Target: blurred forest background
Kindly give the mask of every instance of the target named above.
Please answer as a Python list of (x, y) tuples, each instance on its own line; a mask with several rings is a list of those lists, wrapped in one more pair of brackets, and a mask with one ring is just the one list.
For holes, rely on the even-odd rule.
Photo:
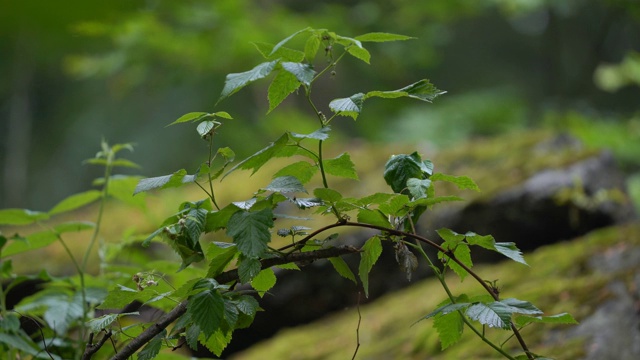
[[(163, 127), (183, 114), (192, 111), (228, 111), (238, 120), (225, 124), (221, 146), (232, 146), (240, 157), (251, 154), (287, 129), (314, 130), (308, 114), (296, 111), (295, 99), (289, 100), (284, 109), (265, 116), (268, 106), (264, 87), (255, 86), (213, 108), (227, 73), (247, 71), (261, 59), (251, 42), (276, 42), (304, 27), (325, 28), (349, 36), (379, 31), (415, 36), (415, 41), (370, 46), (373, 61), (369, 68), (354, 58), (341, 62), (334, 80), (316, 87), (317, 104), (365, 90), (393, 90), (424, 77), (449, 93), (429, 106), (409, 101), (379, 101), (368, 103), (357, 125), (350, 120), (339, 122), (343, 136), (375, 143), (410, 142), (431, 150), (453, 146), (466, 139), (543, 126), (572, 133), (588, 145), (611, 148), (625, 171), (638, 174), (640, 163), (640, 4), (635, 0), (441, 0), (301, 1), (297, 0), (79, 1), (0, 0), (0, 135), (0, 208), (13, 207), (47, 209), (68, 194), (85, 189), (101, 170), (79, 164), (98, 150), (101, 137), (112, 143), (136, 142), (136, 151), (129, 158), (143, 166), (142, 176), (159, 176), (185, 167), (191, 174), (202, 160), (190, 127)], [(640, 189), (640, 176), (630, 176), (632, 188)]]

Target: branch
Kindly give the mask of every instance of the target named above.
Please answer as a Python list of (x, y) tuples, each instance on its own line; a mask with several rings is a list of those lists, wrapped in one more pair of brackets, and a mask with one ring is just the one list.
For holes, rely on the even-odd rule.
[[(188, 302), (185, 300), (168, 313), (163, 316), (154, 324), (148, 328), (138, 336), (133, 339), (116, 354), (110, 360), (123, 360), (127, 359), (186, 312)], [(336, 247), (301, 253), (293, 253), (280, 257), (261, 260), (262, 268), (267, 268), (278, 265), (301, 261), (314, 261), (319, 259), (330, 258), (348, 254), (360, 252), (360, 250), (351, 246)], [(237, 269), (233, 269), (225, 272), (214, 278), (220, 283), (225, 283), (239, 279)]]
[(89, 342), (82, 356), (82, 360), (89, 360), (104, 344), (110, 338), (112, 334), (111, 331), (109, 331), (105, 333), (105, 334), (100, 340), (97, 344), (93, 344), (93, 338), (94, 334), (92, 332), (89, 337)]

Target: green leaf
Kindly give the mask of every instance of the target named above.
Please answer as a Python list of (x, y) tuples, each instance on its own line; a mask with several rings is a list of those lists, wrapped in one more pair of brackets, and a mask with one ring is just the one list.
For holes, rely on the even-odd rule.
[(304, 50), (305, 58), (307, 62), (312, 63), (315, 58), (321, 43), (321, 34), (312, 34), (307, 40), (305, 44)]
[(221, 329), (219, 329), (211, 336), (207, 338), (200, 336), (199, 339), (200, 343), (204, 345), (207, 349), (219, 357), (230, 341), (231, 341), (232, 333), (231, 331), (224, 331)]
[(173, 122), (166, 126), (169, 126), (180, 123), (195, 121), (199, 119), (208, 114), (209, 113), (203, 112), (190, 112), (182, 116)]
[(316, 73), (311, 65), (302, 63), (294, 62), (282, 62), (281, 65), (284, 70), (294, 75), (298, 81), (307, 86), (310, 86), (312, 80), (313, 80)]
[(261, 270), (261, 262), (257, 259), (241, 256), (238, 266), (238, 272), (239, 278), (241, 283), (246, 284), (250, 282)]
[(377, 236), (374, 236), (367, 240), (365, 244), (362, 248), (361, 256), (361, 260), (359, 266), (359, 276), (362, 282), (363, 287), (365, 292), (365, 296), (368, 297), (368, 276), (373, 266), (377, 261), (382, 251), (381, 239)]
[(509, 306), (506, 305), (499, 302), (494, 302), (489, 304), (481, 303), (476, 303), (472, 305), (466, 310), (465, 314), (471, 319), (493, 328), (500, 328), (508, 331), (510, 327), (512, 312)]
[(255, 258), (261, 256), (267, 249), (267, 244), (271, 238), (269, 229), (273, 227), (273, 212), (269, 207), (256, 212), (240, 211), (233, 214), (229, 220), (227, 227), (227, 235), (231, 236), (237, 245), (240, 252), (246, 256)]
[(229, 220), (232, 215), (240, 210), (236, 205), (230, 204), (225, 207), (217, 211), (212, 211), (207, 215), (206, 220), (204, 231), (207, 233), (221, 229), (226, 228), (227, 224)]
[(277, 279), (272, 269), (268, 268), (260, 271), (251, 281), (251, 286), (259, 293), (260, 297), (263, 297), (265, 293), (273, 287), (276, 283)]
[(89, 204), (97, 200), (101, 197), (101, 192), (97, 190), (90, 190), (85, 192), (72, 195), (66, 198), (57, 204), (49, 211), (49, 215), (53, 215), (77, 209), (81, 207)]
[(438, 89), (432, 84), (428, 80), (424, 79), (401, 89), (388, 91), (372, 91), (367, 93), (364, 97), (365, 100), (372, 97), (389, 98), (409, 97), (424, 101), (431, 102), (437, 97), (447, 92)]
[(2, 258), (32, 250), (44, 247), (56, 241), (57, 239), (55, 232), (47, 230), (31, 234), (25, 238), (15, 239), (7, 244), (2, 250)]
[(298, 89), (301, 84), (294, 74), (287, 71), (279, 71), (277, 75), (275, 76), (268, 89), (269, 109), (267, 113), (269, 113), (273, 110), (292, 93)]
[(357, 284), (357, 281), (355, 276), (347, 264), (342, 257), (334, 257), (328, 259), (338, 274), (343, 277)]
[[(453, 251), (453, 255), (465, 265), (470, 268), (473, 266), (469, 246), (465, 243), (462, 242), (457, 245)], [(446, 261), (447, 266), (453, 270), (460, 278), (462, 282), (468, 274), (466, 270), (454, 261), (449, 259), (444, 253), (438, 251), (438, 258)]]
[(330, 109), (335, 113), (339, 115), (352, 117), (355, 121), (362, 110), (365, 97), (364, 93), (358, 93), (346, 98), (340, 98), (332, 100), (329, 105)]
[(225, 177), (237, 169), (252, 169), (252, 175), (258, 170), (269, 160), (275, 157), (278, 152), (284, 147), (285, 147), (288, 141), (288, 134), (285, 133), (279, 138), (274, 142), (271, 143), (266, 147), (254, 154), (237, 164), (224, 175), (223, 178)]
[(212, 114), (214, 117), (218, 117), (231, 120), (234, 118), (227, 112), (223, 111), (219, 111)]
[(529, 302), (512, 298), (508, 298), (500, 301), (500, 303), (505, 305), (509, 307), (512, 313), (522, 314), (527, 315), (538, 315), (542, 314), (542, 311)]
[(318, 167), (306, 161), (301, 161), (290, 164), (276, 172), (273, 176), (275, 178), (285, 176), (295, 176), (299, 181), (302, 184), (309, 182), (318, 171)]
[(272, 180), (272, 182), (264, 188), (264, 190), (282, 193), (298, 192), (302, 192), (307, 193), (302, 184), (295, 176), (281, 176), (283, 177), (278, 177)]
[(140, 294), (138, 291), (121, 285), (118, 285), (116, 288), (109, 291), (106, 298), (104, 300), (98, 307), (100, 309), (120, 309), (137, 299)]
[[(235, 93), (250, 83), (268, 76), (275, 68), (279, 60), (276, 60), (268, 62), (262, 63), (250, 70), (242, 73), (232, 73), (227, 75), (224, 87), (218, 101), (219, 102)], [(276, 50), (275, 46), (271, 53)]]
[(342, 195), (337, 191), (332, 189), (324, 188), (317, 188), (315, 189), (314, 190), (314, 195), (318, 198), (330, 203), (334, 203), (342, 199)]
[(415, 39), (416, 38), (402, 35), (388, 33), (376, 32), (372, 32), (355, 37), (355, 39), (364, 42), (381, 42), (398, 41), (402, 41), (406, 40)]
[(145, 209), (146, 205), (144, 193), (134, 197), (133, 193), (137, 184), (142, 178), (138, 176), (115, 175), (110, 177), (108, 189), (108, 195), (113, 197), (129, 205), (134, 206), (140, 209)]
[(562, 313), (554, 315), (546, 316), (538, 316), (520, 315), (515, 317), (515, 323), (517, 327), (522, 327), (531, 323), (561, 324), (578, 324), (578, 323), (573, 316), (567, 313)]
[(453, 311), (434, 318), (434, 327), (438, 333), (441, 345), (441, 351), (456, 343), (461, 339), (464, 327), (464, 323), (461, 314), (456, 311)]
[(401, 211), (405, 210), (405, 206), (409, 203), (409, 198), (405, 195), (393, 194), (391, 198), (387, 201), (379, 205), (379, 210), (388, 215), (399, 216)]
[(500, 242), (495, 244), (495, 251), (496, 251), (511, 259), (515, 261), (523, 264), (528, 265), (524, 259), (520, 250), (516, 247), (515, 243), (511, 242)]
[(407, 180), (407, 187), (410, 193), (414, 199), (426, 198), (428, 189), (431, 185), (431, 180), (426, 179), (411, 178)]
[(443, 228), (435, 231), (439, 234), (438, 235), (446, 242), (443, 245), (443, 247), (449, 250), (452, 250), (460, 243), (465, 239), (465, 235), (458, 233), (446, 228)]
[(141, 179), (138, 183), (134, 191), (134, 195), (141, 192), (147, 191), (158, 188), (164, 189), (174, 187), (178, 187), (184, 184), (194, 182), (196, 179), (196, 175), (187, 175), (186, 170), (182, 169), (170, 175), (168, 175), (157, 177)]
[(423, 198), (412, 201), (407, 204), (409, 206), (426, 206), (426, 207), (435, 205), (441, 203), (458, 201), (462, 201), (466, 200), (457, 196), (438, 196), (440, 197)]
[(431, 102), (436, 98), (441, 95), (447, 92), (438, 89), (426, 79), (424, 79), (396, 91), (406, 92), (408, 97), (424, 101)]
[(323, 126), (323, 127), (309, 134), (300, 134), (292, 132), (289, 133), (291, 137), (292, 138), (298, 140), (306, 139), (308, 138), (318, 140), (327, 140), (329, 137), (329, 133), (331, 129), (329, 126)]
[(405, 154), (394, 155), (389, 159), (385, 165), (384, 178), (386, 182), (393, 190), (396, 193), (410, 194), (407, 187), (408, 180), (412, 178), (421, 179), (425, 179), (429, 177), (432, 170), (422, 160), (417, 151), (409, 155)]
[(313, 207), (325, 205), (322, 199), (316, 198), (295, 198), (291, 200), (301, 209), (307, 209)]
[(482, 236), (484, 235), (479, 235), (473, 232), (467, 232), (465, 235), (467, 242), (471, 245), (476, 245), (486, 249), (493, 250), (495, 251), (495, 239), (490, 235)]
[(444, 181), (449, 182), (455, 185), (462, 190), (467, 189), (476, 191), (480, 191), (480, 190), (476, 183), (470, 178), (466, 176), (455, 176), (447, 175), (439, 173), (435, 173), (429, 178), (433, 181)]
[(2, 209), (0, 212), (0, 225), (23, 225), (30, 224), (36, 221), (49, 219), (49, 214), (43, 212), (33, 211), (25, 209)]
[(272, 44), (261, 42), (252, 43), (265, 59), (270, 60), (275, 60), (279, 59), (285, 61), (300, 62), (304, 60), (305, 54), (300, 51), (285, 47), (279, 47), (276, 51), (272, 53), (275, 46)]
[(323, 163), (325, 172), (331, 175), (347, 178), (351, 179), (358, 180), (358, 176), (354, 164), (351, 160), (349, 153), (344, 153), (333, 159), (324, 160)]
[(275, 45), (270, 54), (271, 55), (272, 55), (280, 48), (290, 40), (296, 36), (304, 32), (307, 32), (313, 30), (309, 27), (305, 28), (298, 31), (297, 31), (291, 35), (279, 42), (279, 43)]
[(217, 290), (207, 289), (196, 294), (190, 297), (187, 306), (187, 312), (191, 317), (196, 325), (198, 325), (207, 338), (211, 336), (215, 331), (219, 329), (223, 320), (224, 304), (223, 298)]
[(167, 334), (166, 330), (164, 328), (162, 331), (148, 342), (138, 354), (137, 357), (138, 360), (152, 360), (157, 356), (161, 349), (165, 338)]
[(208, 136), (215, 126), (220, 124), (219, 122), (208, 120), (199, 123), (196, 129), (196, 130), (200, 136), (204, 138), (204, 137)]
[(378, 210), (364, 209), (360, 209), (358, 213), (358, 217), (357, 218), (358, 222), (363, 223), (370, 224), (387, 228), (391, 228), (391, 226), (388, 219), (382, 212)]
[(117, 313), (107, 314), (91, 320), (86, 323), (89, 328), (90, 328), (92, 332), (97, 333), (104, 329), (106, 329), (116, 320), (120, 317), (124, 316), (135, 315), (139, 315), (139, 312), (132, 312), (130, 313)]
[(223, 272), (227, 266), (235, 257), (238, 251), (237, 246), (231, 243), (214, 242), (207, 248), (207, 257), (209, 260), (209, 268), (207, 273), (207, 277), (214, 278)]
[(364, 48), (360, 46), (351, 46), (347, 48), (347, 52), (351, 55), (363, 61), (368, 64), (370, 64), (370, 58), (371, 56), (369, 52)]
[(259, 307), (258, 301), (254, 297), (246, 295), (241, 295), (236, 302), (237, 309), (243, 313), (247, 315), (255, 315)]
[(44, 353), (27, 335), (22, 332), (20, 334), (22, 335), (14, 335), (4, 332), (0, 332), (0, 344), (4, 344), (8, 345), (11, 349), (15, 349), (25, 353), (33, 356), (39, 359), (51, 359), (52, 356), (54, 360), (58, 360), (62, 359), (58, 356), (53, 354)]

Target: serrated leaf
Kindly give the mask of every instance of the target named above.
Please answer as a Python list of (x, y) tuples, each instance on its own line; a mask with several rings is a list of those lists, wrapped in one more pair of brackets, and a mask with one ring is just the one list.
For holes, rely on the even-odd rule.
[(332, 100), (329, 104), (330, 109), (335, 113), (339, 115), (352, 117), (355, 121), (362, 110), (365, 97), (363, 93), (358, 93), (346, 98), (340, 98)]
[(409, 202), (407, 206), (426, 206), (426, 207), (435, 205), (441, 203), (459, 201), (463, 201), (466, 199), (456, 196), (441, 196), (437, 197), (423, 198)]
[(279, 71), (277, 75), (275, 76), (268, 89), (268, 93), (269, 109), (267, 113), (269, 113), (273, 110), (292, 93), (298, 89), (301, 84), (294, 74), (287, 71)]
[(206, 233), (222, 229), (226, 227), (229, 219), (232, 215), (240, 210), (235, 204), (230, 204), (225, 207), (217, 211), (211, 211), (207, 216), (204, 230)]
[(210, 134), (211, 130), (216, 126), (214, 125), (221, 124), (215, 121), (207, 120), (199, 123), (196, 129), (196, 130), (201, 137), (204, 137)]
[(120, 285), (118, 287), (109, 291), (106, 297), (98, 307), (100, 309), (120, 309), (137, 299), (140, 293), (133, 289)]
[(202, 344), (210, 351), (216, 356), (219, 357), (231, 340), (232, 336), (232, 331), (223, 331), (222, 329), (218, 329), (215, 333), (210, 336), (211, 337), (206, 338), (201, 335), (199, 338), (200, 343)]
[(224, 304), (223, 298), (217, 290), (204, 290), (190, 297), (187, 306), (187, 312), (191, 317), (194, 323), (198, 325), (207, 338), (212, 335), (215, 331), (219, 329), (223, 320)]
[(134, 195), (141, 192), (147, 191), (158, 188), (164, 189), (174, 187), (178, 187), (184, 184), (194, 182), (196, 179), (196, 175), (187, 175), (186, 170), (182, 169), (170, 175), (168, 175), (157, 177), (141, 179), (138, 183), (134, 191)]
[(373, 266), (377, 261), (382, 251), (381, 239), (377, 236), (374, 236), (367, 240), (365, 244), (362, 248), (361, 256), (361, 260), (359, 266), (359, 276), (361, 280), (366, 297), (368, 297), (368, 276)]
[(405, 195), (393, 194), (391, 198), (387, 202), (379, 204), (379, 210), (388, 215), (399, 216), (400, 212), (406, 209), (405, 207), (409, 202), (409, 198)]
[(426, 166), (417, 152), (415, 152), (409, 155), (405, 154), (394, 155), (389, 159), (385, 165), (384, 178), (387, 184), (392, 188), (395, 193), (409, 194), (407, 187), (408, 180), (412, 178), (420, 179), (424, 179), (428, 178), (430, 169)]
[(407, 187), (410, 193), (414, 199), (426, 198), (428, 189), (431, 185), (431, 180), (426, 179), (411, 178), (407, 180)]
[(405, 92), (409, 95), (406, 96), (413, 98), (424, 101), (431, 102), (436, 98), (441, 95), (447, 92), (438, 89), (426, 79), (424, 79), (396, 91)]
[(370, 59), (371, 55), (370, 55), (369, 51), (362, 47), (355, 46), (351, 46), (347, 48), (347, 52), (354, 57), (359, 59), (368, 64), (370, 64)]
[(487, 304), (483, 303), (476, 303), (472, 305), (466, 310), (465, 314), (471, 319), (493, 328), (499, 328), (507, 330), (510, 328), (510, 325), (512, 313), (507, 305), (497, 302)]
[[(470, 268), (473, 266), (471, 255), (469, 247), (466, 243), (459, 243), (452, 252), (456, 259), (457, 259)], [(468, 273), (464, 268), (454, 261), (449, 259), (447, 256), (440, 252), (438, 252), (438, 258), (442, 260), (446, 261), (447, 266), (453, 270), (460, 278), (462, 282)]]
[(333, 159), (324, 160), (323, 163), (325, 172), (331, 175), (352, 179), (359, 180), (354, 164), (351, 160), (349, 153), (344, 153)]
[(435, 173), (429, 178), (433, 181), (445, 181), (451, 183), (455, 185), (462, 190), (467, 189), (476, 191), (480, 191), (480, 190), (476, 183), (472, 179), (467, 176), (455, 176), (447, 175), (439, 173)]
[(207, 259), (209, 259), (209, 266), (207, 274), (207, 277), (214, 278), (223, 272), (227, 266), (235, 257), (238, 251), (235, 244), (229, 243), (214, 242), (207, 248)]
[(301, 51), (285, 47), (281, 47), (275, 50), (277, 51), (271, 53), (275, 46), (272, 44), (261, 42), (254, 42), (252, 43), (265, 59), (270, 60), (274, 60), (279, 59), (285, 61), (300, 62), (304, 60), (305, 54)]
[(277, 279), (274, 272), (271, 268), (267, 268), (260, 271), (251, 281), (251, 286), (259, 293), (260, 297), (263, 297), (265, 293), (273, 287), (276, 283)]
[(453, 250), (457, 245), (465, 239), (465, 235), (455, 232), (447, 228), (437, 229), (436, 231), (438, 234), (445, 242), (443, 245), (443, 247), (449, 250)]
[(295, 204), (301, 209), (307, 209), (313, 207), (321, 206), (324, 205), (324, 201), (322, 199), (318, 198), (295, 198), (291, 200), (294, 204)]
[(536, 316), (520, 315), (515, 317), (515, 323), (517, 327), (522, 327), (531, 323), (561, 324), (578, 324), (578, 323), (573, 316), (567, 313), (562, 313), (554, 315), (546, 316)]
[(129, 205), (142, 209), (146, 208), (145, 196), (144, 193), (134, 197), (133, 193), (137, 184), (141, 178), (140, 176), (134, 176), (116, 175), (110, 177), (108, 189), (108, 195), (113, 197)]
[(449, 302), (445, 304), (447, 305), (443, 305), (438, 308), (425, 316), (421, 319), (428, 319), (437, 315), (444, 315), (461, 310), (468, 308), (472, 304), (466, 302), (452, 303)]
[[(242, 73), (231, 73), (226, 76), (225, 84), (221, 94), (217, 102), (219, 102), (235, 93), (250, 83), (268, 76), (275, 68), (279, 60), (275, 60), (268, 62), (262, 63), (250, 70)], [(273, 53), (276, 48), (274, 47)]]
[(489, 235), (479, 235), (473, 232), (467, 232), (465, 235), (467, 242), (471, 245), (476, 245), (489, 250), (495, 250), (495, 240), (493, 236)]
[(190, 112), (182, 116), (173, 122), (166, 126), (169, 126), (180, 123), (195, 121), (208, 114), (209, 113), (203, 112)]
[(311, 30), (313, 30), (309, 27), (296, 31), (296, 32), (286, 38), (282, 40), (277, 44), (275, 45), (270, 54), (271, 55), (273, 55), (276, 51), (290, 40), (296, 36), (304, 32), (306, 32)]
[(337, 191), (332, 189), (324, 188), (318, 188), (314, 189), (314, 195), (319, 198), (325, 201), (330, 203), (334, 203), (342, 199), (342, 195)]
[(229, 220), (227, 227), (227, 235), (232, 237), (237, 246), (239, 251), (246, 256), (256, 258), (262, 255), (267, 249), (267, 244), (271, 238), (269, 230), (273, 225), (273, 212), (269, 207), (256, 212), (240, 211), (233, 214)]
[(104, 329), (107, 329), (114, 321), (123, 316), (139, 315), (139, 312), (131, 312), (129, 313), (119, 313), (107, 314), (91, 320), (86, 323), (89, 328), (90, 328), (92, 332), (97, 333)]
[(90, 190), (88, 191), (72, 195), (68, 197), (61, 201), (57, 204), (49, 211), (49, 215), (53, 215), (74, 210), (87, 205), (97, 200), (101, 197), (101, 192), (97, 190)]
[(298, 81), (307, 86), (309, 86), (314, 78), (316, 73), (313, 68), (310, 64), (301, 63), (297, 62), (282, 62), (281, 65), (284, 70), (294, 75)]
[(258, 301), (254, 297), (246, 295), (241, 295), (236, 302), (237, 309), (243, 313), (247, 315), (255, 315), (259, 307)]
[(319, 34), (312, 34), (307, 40), (305, 44), (304, 50), (305, 58), (309, 63), (312, 63), (315, 58), (315, 57), (320, 46), (321, 40), (321, 38)]
[(355, 276), (343, 258), (339, 257), (334, 257), (328, 259), (338, 274), (343, 277), (357, 284), (357, 281)]
[(318, 167), (306, 161), (301, 161), (290, 164), (276, 172), (273, 176), (275, 178), (283, 176), (295, 176), (300, 182), (302, 184), (309, 182), (318, 171)]
[(410, 37), (408, 36), (389, 33), (373, 32), (354, 37), (357, 40), (363, 42), (381, 42), (398, 41), (402, 41), (406, 40), (415, 39), (414, 37)]
[(2, 209), (0, 212), (0, 225), (24, 225), (32, 223), (39, 220), (45, 220), (49, 218), (49, 216), (47, 213), (35, 211), (24, 209)]
[(301, 192), (308, 193), (302, 184), (295, 176), (281, 176), (273, 179), (271, 183), (264, 188), (264, 190), (282, 193)]
[(300, 140), (308, 138), (312, 139), (321, 140), (327, 140), (329, 137), (329, 133), (331, 129), (329, 126), (323, 126), (323, 127), (309, 134), (300, 134), (292, 132), (290, 132), (290, 135), (293, 139)]
[(382, 212), (378, 210), (364, 209), (360, 209), (358, 213), (358, 217), (357, 218), (358, 222), (363, 223), (370, 224), (387, 228), (391, 228), (391, 226), (388, 219)]
[(441, 351), (456, 343), (461, 339), (464, 327), (464, 323), (461, 315), (455, 310), (444, 315), (436, 317), (434, 321), (434, 327), (438, 333), (441, 345)]
[(499, 301), (500, 303), (505, 305), (509, 307), (511, 312), (514, 313), (528, 315), (539, 315), (543, 313), (542, 311), (529, 302), (517, 299), (512, 298), (508, 298)]
[(285, 133), (279, 138), (274, 142), (271, 143), (266, 147), (247, 158), (238, 163), (223, 176), (223, 179), (231, 173), (237, 169), (246, 169), (244, 170), (252, 169), (252, 175), (263, 166), (266, 162), (275, 157), (278, 152), (287, 144), (288, 140), (288, 134)]
[(240, 282), (245, 284), (250, 282), (261, 270), (261, 264), (259, 260), (252, 258), (241, 257), (238, 266), (238, 273)]
[(163, 329), (160, 333), (151, 339), (142, 349), (137, 355), (137, 360), (152, 360), (157, 356), (161, 349), (165, 338), (167, 334), (166, 330)]
[(528, 265), (524, 259), (520, 250), (516, 247), (515, 243), (511, 242), (500, 242), (495, 244), (495, 251), (496, 251), (511, 259), (524, 265)]

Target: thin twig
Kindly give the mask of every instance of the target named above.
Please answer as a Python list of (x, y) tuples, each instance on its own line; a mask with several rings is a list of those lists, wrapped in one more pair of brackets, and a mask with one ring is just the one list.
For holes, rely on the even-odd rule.
[(356, 336), (357, 344), (354, 353), (352, 357), (352, 360), (354, 360), (356, 356), (360, 346), (360, 340), (359, 331), (361, 323), (362, 315), (361, 317), (360, 304), (361, 294), (359, 291), (358, 294), (357, 309), (358, 317), (358, 321), (356, 331)]

